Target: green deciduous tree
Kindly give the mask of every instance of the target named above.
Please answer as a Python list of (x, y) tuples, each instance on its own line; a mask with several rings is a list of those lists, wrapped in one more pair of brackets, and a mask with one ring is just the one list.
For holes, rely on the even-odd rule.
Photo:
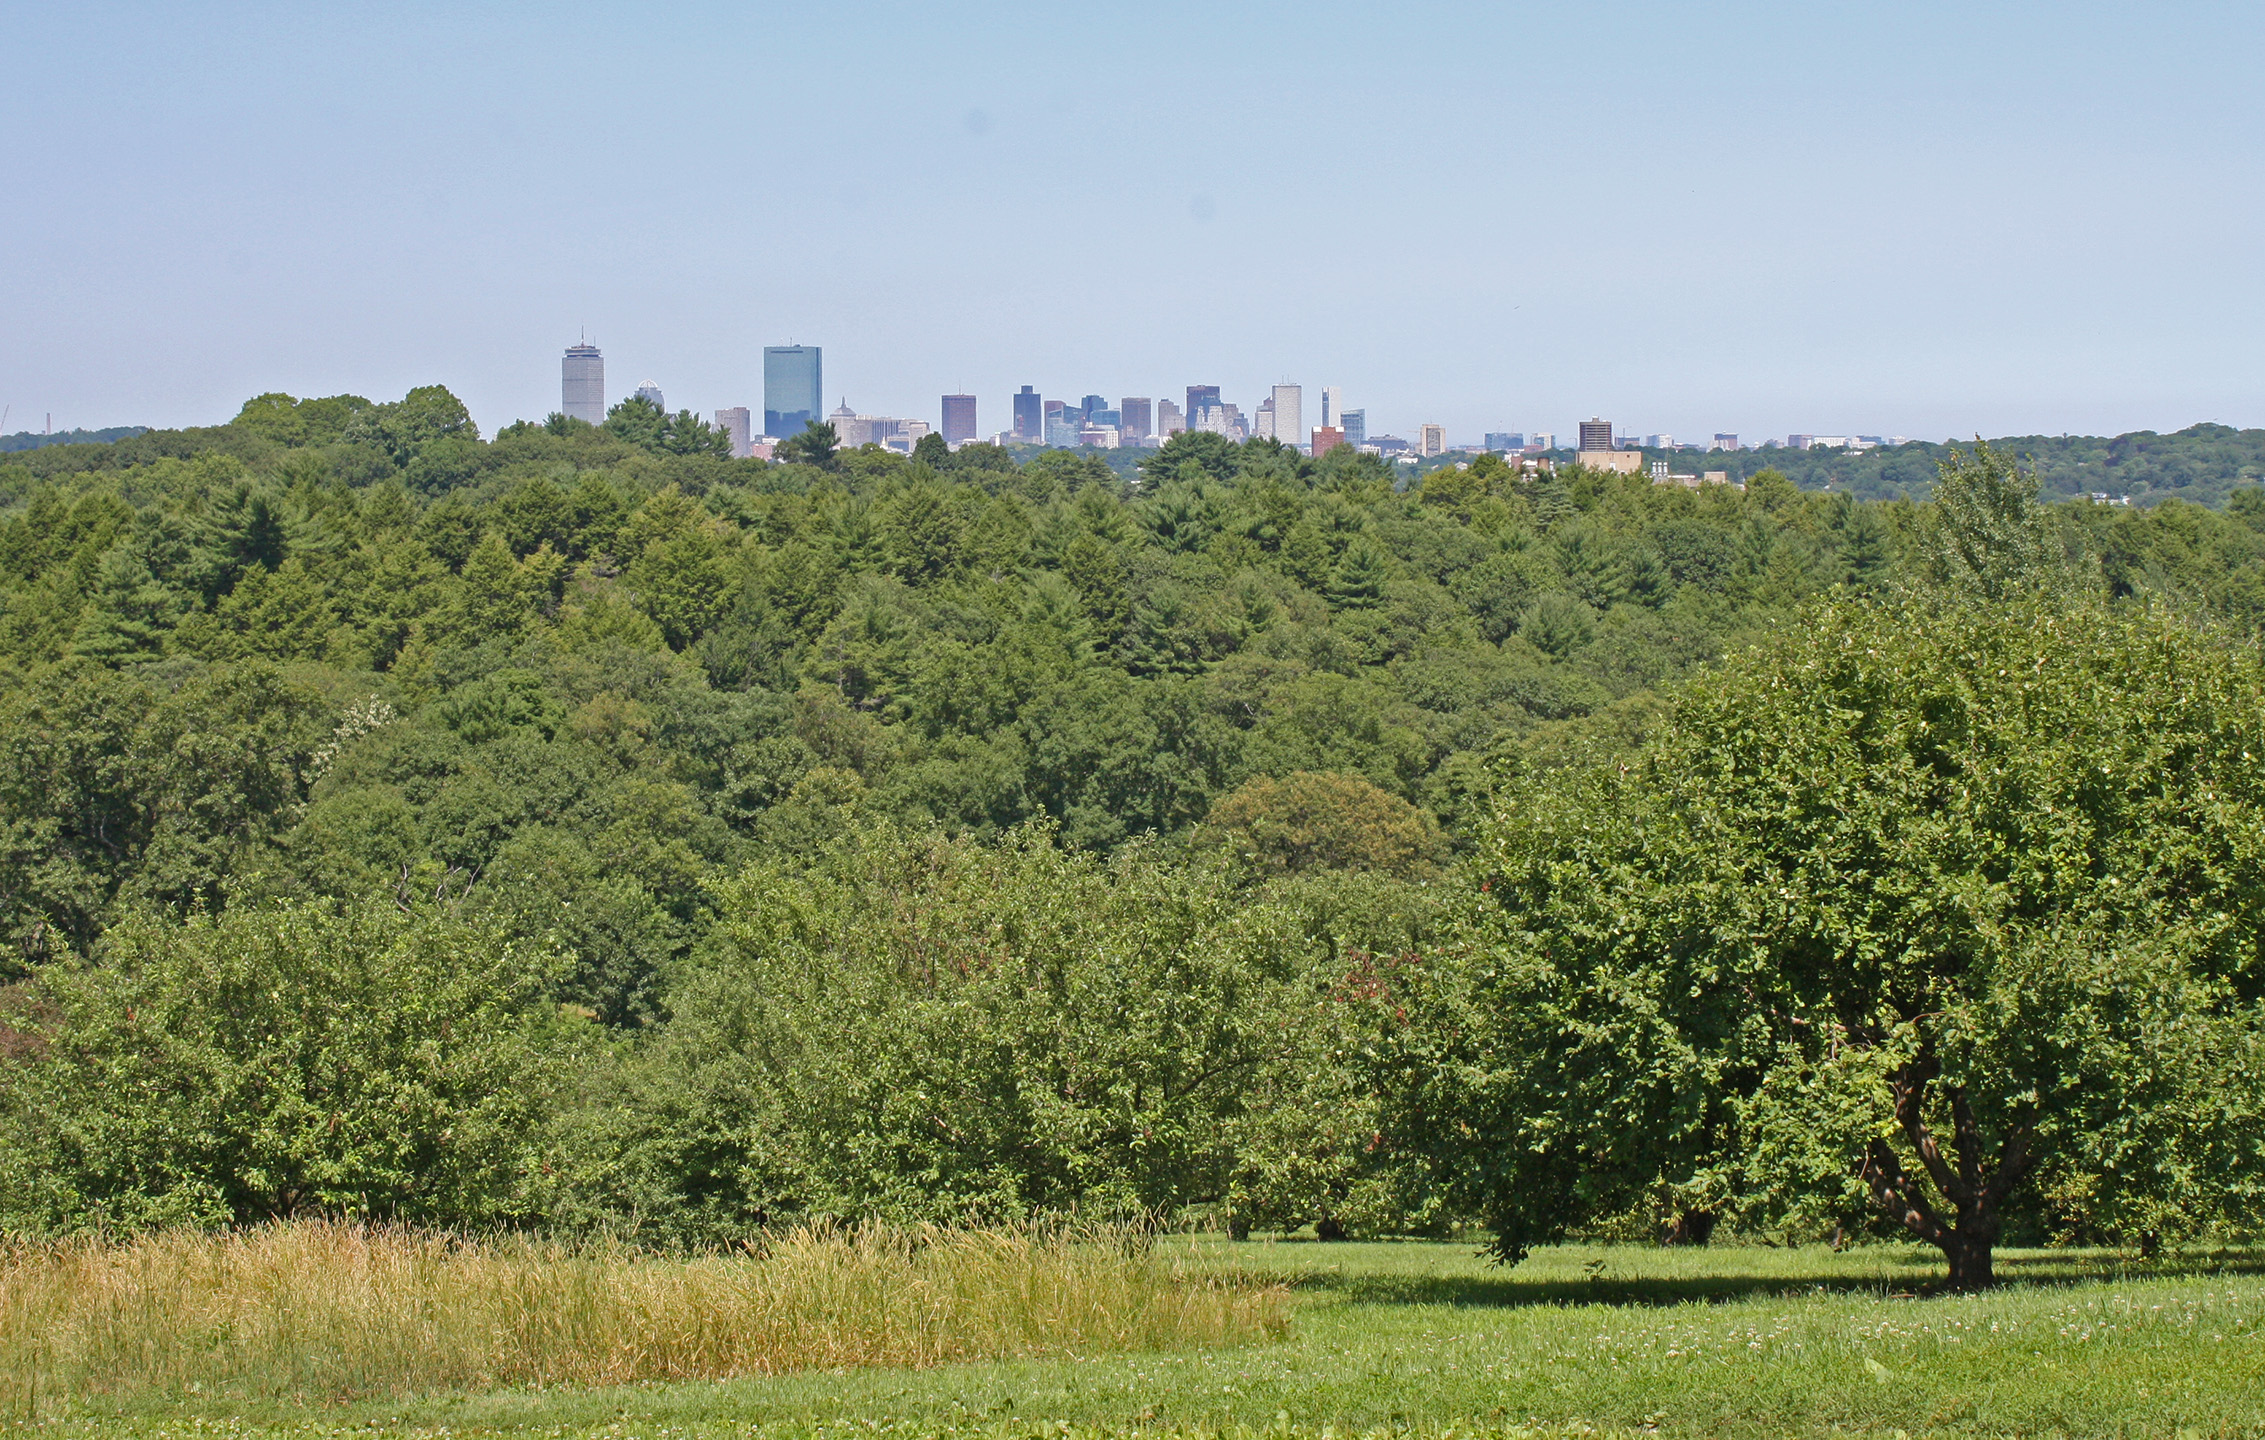
[[(463, 403), (442, 385), (413, 387), (401, 401), (377, 404), (357, 413), (344, 438), (369, 440), (383, 449), (397, 467), (408, 469), (429, 446), (448, 443), (475, 448), (480, 435)], [(470, 456), (476, 466), (479, 452), (474, 448), (454, 450), (455, 457)]]
[(53, 965), (15, 995), (4, 1021), (26, 1040), (0, 1073), (0, 1224), (37, 1230), (168, 1223), (237, 1224), (292, 1215), (324, 1214), (454, 1225), (506, 1224), (534, 1213), (544, 1124), (556, 1103), (568, 1043), (539, 999), (551, 961), (440, 914), (403, 915), (384, 904), (335, 914), (311, 909), (234, 912), (218, 919), (138, 918), (113, 929), (102, 966)]
[(1149, 1216), (1225, 1195), (1251, 1088), (1304, 1049), (1307, 1031), (1292, 1018), (1315, 1003), (1308, 972), (1332, 957), (1281, 908), (1244, 904), (1221, 879), (1132, 853), (1108, 863), (1062, 851), (1043, 830), (1021, 832), (997, 848), (864, 829), (842, 839), (808, 869), (765, 864), (721, 887), (722, 922), (710, 953), (670, 994), (671, 1029), (650, 1076), (649, 1128), (637, 1143), (669, 1194), (651, 1202), (657, 1222), (699, 1229), (785, 1211), (943, 1218), (1070, 1209)]
[(1403, 875), (1426, 874), (1441, 854), (1442, 840), (1435, 821), (1421, 809), (1357, 776), (1299, 771), (1280, 778), (1256, 776), (1216, 802), (1208, 818), (1246, 858), (1262, 867), (1289, 872), (1310, 869), (1376, 870)]
[(1990, 601), (2040, 589), (2066, 587), (2072, 577), (2051, 516), (2037, 504), (2035, 476), (2024, 475), (2011, 457), (1979, 440), (1971, 456), (1954, 450), (1942, 463), (1921, 554), (1921, 572), (1930, 582), (1963, 595)]
[(1639, 1203), (1814, 1227), (1872, 1212), (1943, 1249), (1954, 1287), (1990, 1284), (1992, 1249), (2011, 1223), (2090, 1234), (2191, 1231), (2252, 1210), (2265, 1180), (2265, 944), (2265, 670), (2252, 650), (2161, 617), (2036, 601), (2003, 607), (1920, 601), (1814, 612), (1799, 632), (1695, 687), (1641, 763), (1561, 773), (1525, 788), (1499, 813), (1484, 848), (1487, 886), (1468, 954), (1423, 968), (1400, 999), (1431, 1019), (1407, 1030), (1386, 1069), (1408, 1098), (1407, 1124), (1494, 1228), (1503, 1255)]

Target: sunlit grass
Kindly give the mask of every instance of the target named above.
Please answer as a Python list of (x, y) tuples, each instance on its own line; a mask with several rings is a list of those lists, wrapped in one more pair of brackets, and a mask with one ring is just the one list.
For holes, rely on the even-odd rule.
[(929, 1366), (981, 1358), (1241, 1343), (1282, 1333), (1282, 1290), (1167, 1259), (1123, 1236), (911, 1230), (788, 1231), (751, 1253), (682, 1260), (508, 1238), (484, 1240), (305, 1222), (222, 1236), (184, 1233), (0, 1247), (0, 1415), (34, 1416), (95, 1399), (290, 1397), (303, 1400), (516, 1386), (597, 1386), (765, 1375), (810, 1368)]
[(2001, 1254), (2005, 1288), (1985, 1296), (1926, 1297), (1940, 1258), (1914, 1248), (1665, 1250), (1634, 1245), (1546, 1249), (1508, 1272), (1485, 1263), (1467, 1243), (1317, 1244), (1165, 1239), (1147, 1262), (1184, 1278), (1207, 1271), (1289, 1300), (1290, 1329), (1267, 1344), (1183, 1343), (1106, 1351), (1056, 1343), (924, 1368), (851, 1364), (737, 1378), (619, 1385), (497, 1385), (324, 1407), (287, 1401), (215, 1404), (195, 1395), (126, 1405), (101, 1396), (52, 1411), (40, 1434), (125, 1430), (144, 1435), (231, 1432), (634, 1437), (920, 1435), (1007, 1437), (1122, 1435), (1358, 1436), (1381, 1433), (1475, 1440), (1519, 1434), (1806, 1435), (2051, 1435), (2265, 1435), (2265, 1257), (2249, 1250), (2172, 1256), (2150, 1263), (2117, 1252), (2033, 1251)]

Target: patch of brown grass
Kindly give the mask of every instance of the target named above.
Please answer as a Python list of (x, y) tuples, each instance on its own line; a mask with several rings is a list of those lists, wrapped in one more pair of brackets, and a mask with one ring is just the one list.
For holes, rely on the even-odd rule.
[(239, 1234), (157, 1233), (126, 1239), (0, 1244), (0, 1411), (35, 1412), (61, 1397), (207, 1395), (339, 1397), (520, 1385), (597, 1385), (725, 1377), (844, 1366), (929, 1366), (961, 1360), (1231, 1344), (1281, 1334), (1287, 1321), (1281, 1287), (1200, 1270), (1114, 1235), (916, 1230), (788, 1231), (743, 1254), (672, 1260), (614, 1247), (504, 1238), (484, 1240), (327, 1222), (289, 1222)]

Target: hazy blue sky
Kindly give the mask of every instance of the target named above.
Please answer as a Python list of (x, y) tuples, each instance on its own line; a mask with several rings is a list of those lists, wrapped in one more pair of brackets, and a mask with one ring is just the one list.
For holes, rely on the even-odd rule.
[(812, 0), (779, 6), (0, 4), (0, 135), (12, 167), (0, 199), (0, 394), (7, 426), (215, 423), (260, 390), (396, 397), (412, 384), (445, 382), (487, 430), (558, 407), (558, 352), (586, 329), (606, 350), (611, 399), (652, 378), (675, 407), (760, 406), (760, 346), (791, 339), (824, 345), (829, 404), (935, 419), (940, 392), (972, 389), (986, 432), (1006, 426), (1011, 389), (1167, 396), (1212, 381), (1249, 410), (1270, 383), (1339, 384), (1375, 431), (1553, 428), (1599, 412), (1629, 431), (1969, 435), (2265, 423), (2264, 7), (2253, 4), (1139, 4), (900, 4)]

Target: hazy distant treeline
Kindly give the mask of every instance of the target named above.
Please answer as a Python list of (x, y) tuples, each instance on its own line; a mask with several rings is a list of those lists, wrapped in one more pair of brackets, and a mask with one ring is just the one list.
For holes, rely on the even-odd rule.
[(123, 426), (91, 431), (82, 429), (47, 433), (25, 431), (0, 436), (0, 454), (32, 450), (53, 445), (88, 444), (105, 444), (144, 433), (148, 427)]

